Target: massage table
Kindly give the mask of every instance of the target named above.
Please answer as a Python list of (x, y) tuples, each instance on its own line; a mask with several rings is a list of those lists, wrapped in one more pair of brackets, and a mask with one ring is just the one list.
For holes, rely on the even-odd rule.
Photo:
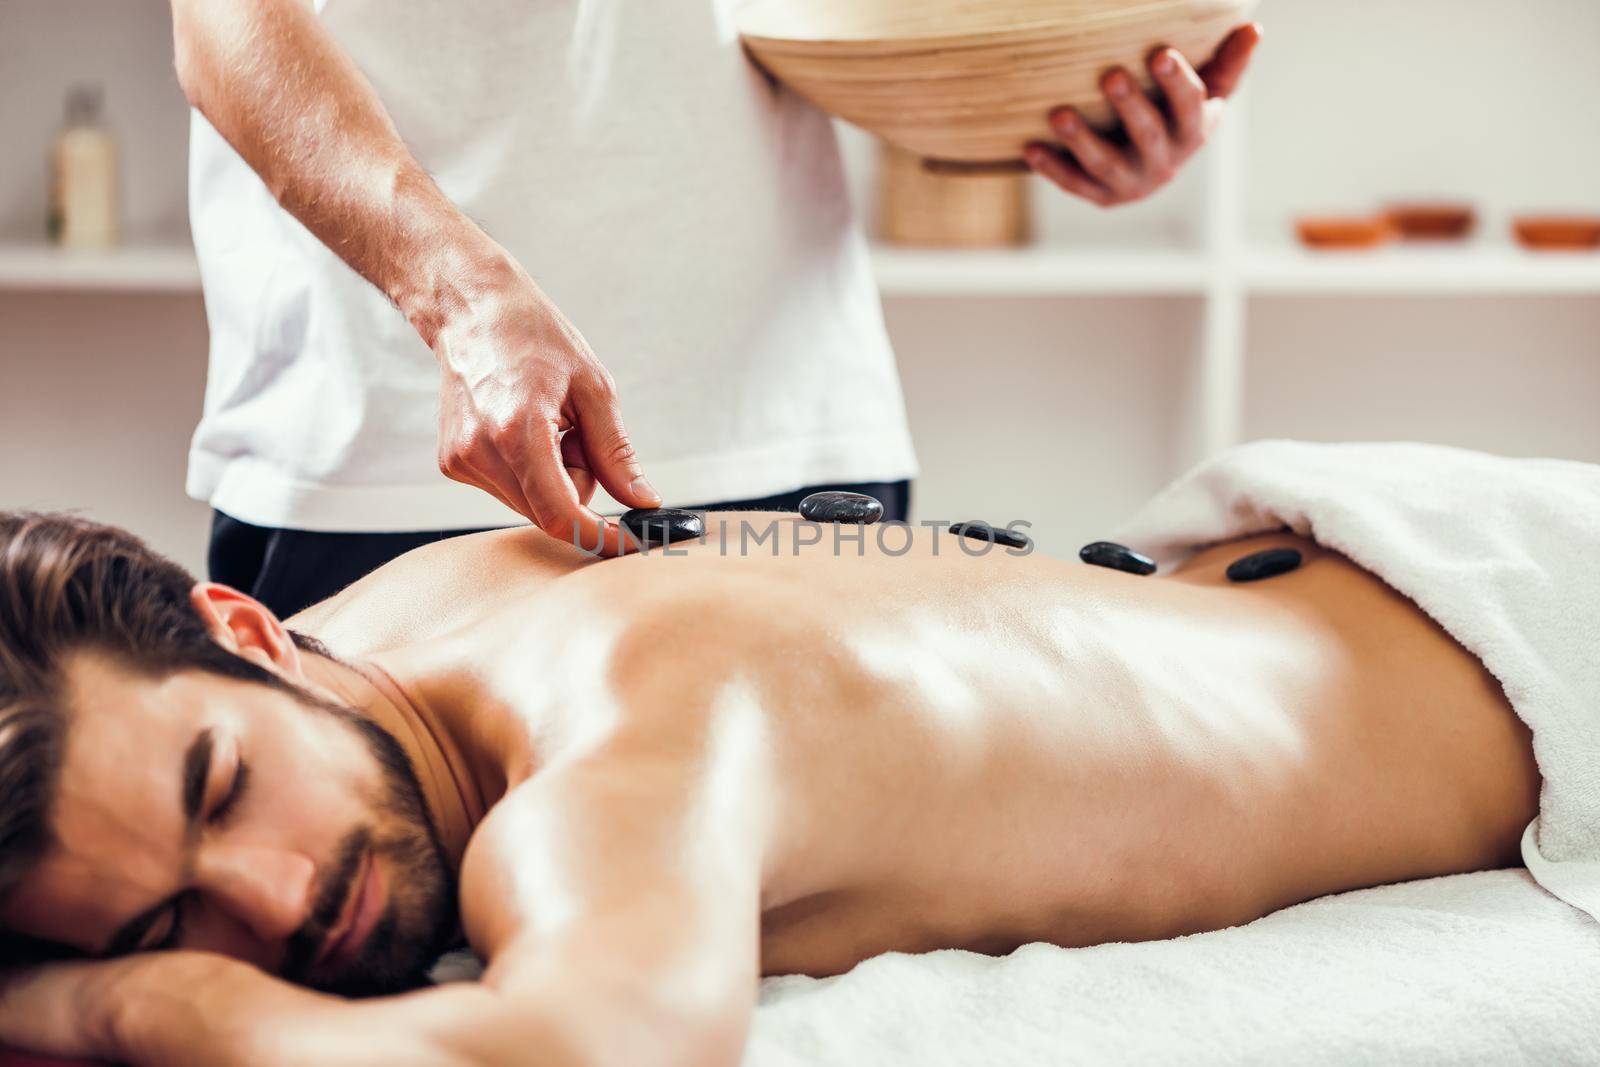
[[(1571, 1064), (1600, 1062), (1600, 923), (1547, 893), (1520, 868), (1447, 877), (1344, 893), (1287, 908), (1244, 926), (1164, 941), (1067, 949), (1036, 943), (999, 958), (958, 951), (878, 956), (835, 978), (778, 977), (763, 981), (743, 1067), (1057, 1067), (1064, 1064), (1366, 1064)], [(470, 978), (477, 964), (460, 953), (435, 971), (441, 980)], [(0, 1067), (39, 1067), (60, 1062), (0, 1053)]]
[(1350, 892), (1306, 902), (1240, 927), (1164, 941), (1065, 949), (1035, 943), (1000, 959), (956, 951), (875, 957), (836, 979), (776, 978), (765, 981), (743, 1067), (938, 1067), (979, 1064), (1000, 1067), (1058, 1067), (1063, 1064), (1228, 1064), (1363, 1065), (1600, 1063), (1600, 923), (1551, 895), (1520, 868), (1447, 877)]

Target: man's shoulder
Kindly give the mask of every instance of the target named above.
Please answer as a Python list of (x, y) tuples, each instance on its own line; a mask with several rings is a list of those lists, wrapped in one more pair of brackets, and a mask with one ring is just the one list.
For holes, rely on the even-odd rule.
[(343, 656), (360, 656), (430, 639), (473, 620), (495, 614), (511, 599), (533, 597), (553, 580), (589, 562), (570, 546), (560, 544), (529, 526), (459, 535), (419, 547), (392, 560), (336, 594), (286, 620), (287, 626), (323, 641)]

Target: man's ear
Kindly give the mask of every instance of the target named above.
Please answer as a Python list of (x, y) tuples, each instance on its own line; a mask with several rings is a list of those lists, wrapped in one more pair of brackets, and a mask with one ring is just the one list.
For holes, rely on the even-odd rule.
[(300, 654), (289, 633), (272, 611), (253, 598), (228, 586), (213, 582), (198, 582), (190, 591), (190, 601), (213, 639), (229, 651), (296, 681), (305, 681)]

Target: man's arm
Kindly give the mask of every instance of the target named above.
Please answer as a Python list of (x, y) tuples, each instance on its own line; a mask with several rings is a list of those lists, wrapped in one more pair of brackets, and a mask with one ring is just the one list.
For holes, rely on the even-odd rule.
[[(436, 354), (442, 371), (439, 464), (445, 474), (484, 489), (561, 539), (572, 539), (575, 527), (593, 545), (603, 522), (585, 506), (597, 479), (616, 499), (633, 506), (654, 506), (660, 500), (644, 479), (621, 419), (613, 382), (583, 338), (513, 259), (446, 198), (407, 150), (371, 84), (303, 0), (172, 0), (176, 67), (188, 99), (257, 173), (277, 200), (329, 248), (390, 298)], [(607, 530), (607, 548), (621, 550), (616, 528)]]
[[(546, 772), (503, 801), (469, 849), (463, 880), (463, 911), (473, 943), (489, 961), (483, 984), (504, 1001), (525, 1004), (556, 1017), (573, 1053), (567, 1062), (594, 1067), (731, 1067), (738, 1063), (758, 987), (759, 961), (762, 784), (741, 773), (682, 790), (682, 763), (641, 752), (637, 758), (610, 759)], [(498, 1044), (496, 1036), (481, 1031), (475, 1038), (489, 1042), (478, 1055)]]
[[(450, 1035), (456, 1019), (490, 1019), (502, 1005), (480, 985), (458, 984), (380, 1000), (350, 1003), (287, 984), (247, 964), (209, 953), (179, 951), (143, 954), (110, 961), (74, 961), (31, 968), (0, 978), (0, 1043), (43, 1055), (146, 1067), (285, 1067), (310, 1063), (339, 1067), (390, 1067), (401, 1063), (427, 1067), (467, 1067), (472, 1063), (451, 1046)], [(530, 1018), (519, 1022), (520, 1030), (548, 1051), (550, 1058), (522, 1062), (567, 1064), (557, 1034), (535, 1034), (536, 1022)]]

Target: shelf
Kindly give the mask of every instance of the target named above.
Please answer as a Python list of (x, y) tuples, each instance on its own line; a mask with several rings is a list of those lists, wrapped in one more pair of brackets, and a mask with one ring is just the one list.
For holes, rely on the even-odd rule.
[[(1000, 296), (1170, 293), (1201, 294), (1207, 274), (1206, 260), (1198, 253), (1171, 249), (1129, 250), (1023, 248), (1002, 250), (928, 250), (879, 247), (873, 250), (873, 264), (885, 296), (990, 295)], [(69, 290), (196, 291), (201, 280), (192, 248), (173, 243), (129, 246), (106, 252), (58, 249), (44, 244), (0, 244), (0, 290)]]
[[(1242, 289), (1252, 295), (1600, 294), (1600, 252), (1535, 253), (1507, 244), (1476, 242), (1461, 245), (1394, 247), (1373, 251), (1326, 252), (1285, 244), (1249, 244), (1239, 255), (1235, 274)], [(871, 257), (884, 297), (967, 296), (1203, 295), (1227, 273), (1220, 259), (1199, 251), (1156, 247), (1126, 249), (1054, 247), (982, 250), (943, 250), (875, 246)], [(41, 243), (0, 243), (0, 290), (62, 291), (198, 292), (201, 278), (193, 250), (177, 241), (129, 246), (105, 252), (60, 249)]]
[(1507, 243), (1476, 241), (1455, 244), (1403, 245), (1368, 251), (1316, 251), (1286, 244), (1249, 246), (1241, 258), (1240, 275), (1246, 290), (1259, 294), (1401, 295), (1418, 294), (1600, 294), (1600, 252), (1531, 252)]
[(41, 243), (0, 243), (0, 290), (64, 291), (199, 292), (200, 276), (194, 251), (184, 244), (173, 242), (157, 244), (137, 244), (106, 251), (67, 250)]
[(883, 296), (981, 295), (985, 296), (1203, 294), (1209, 273), (1208, 260), (1202, 253), (1174, 248), (1121, 249), (1032, 247), (1013, 249), (955, 250), (877, 246), (873, 250), (873, 263)]

